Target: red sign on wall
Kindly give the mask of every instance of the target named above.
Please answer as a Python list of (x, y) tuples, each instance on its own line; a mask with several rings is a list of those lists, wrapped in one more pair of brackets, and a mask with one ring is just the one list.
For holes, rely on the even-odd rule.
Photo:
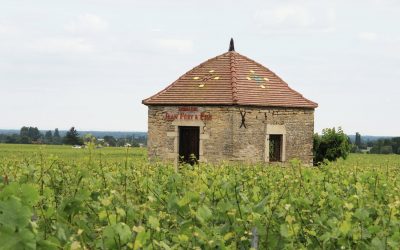
[(195, 120), (208, 121), (212, 120), (212, 115), (207, 112), (202, 112), (198, 111), (198, 107), (179, 107), (177, 112), (169, 112), (165, 113), (164, 120), (168, 121), (181, 120)]

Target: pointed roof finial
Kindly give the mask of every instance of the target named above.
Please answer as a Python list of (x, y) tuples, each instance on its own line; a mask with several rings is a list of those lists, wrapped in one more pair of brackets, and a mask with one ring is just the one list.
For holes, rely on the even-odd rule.
[(234, 47), (234, 43), (233, 38), (231, 38), (229, 47), (229, 51), (235, 51)]

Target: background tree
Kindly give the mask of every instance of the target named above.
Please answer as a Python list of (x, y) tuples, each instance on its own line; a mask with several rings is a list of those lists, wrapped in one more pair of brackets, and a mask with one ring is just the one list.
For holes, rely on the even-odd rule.
[(335, 128), (327, 128), (322, 131), (322, 135), (320, 136), (317, 134), (314, 135), (314, 149), (313, 147), (314, 155), (314, 165), (317, 165), (321, 163), (325, 160), (334, 161), (338, 158), (346, 159), (350, 152), (351, 146), (350, 140), (340, 127), (336, 130)]
[(32, 142), (39, 142), (42, 136), (42, 135), (37, 127), (29, 127), (28, 131), (29, 137), (30, 137)]
[(17, 134), (13, 134), (11, 135), (7, 135), (5, 139), (5, 143), (11, 143), (13, 144), (20, 143), (20, 136)]
[(361, 153), (361, 149), (366, 148), (366, 147), (367, 146), (362, 144), (362, 139), (360, 133), (356, 132), (355, 137), (355, 139), (354, 144), (351, 144), (351, 153)]
[(53, 138), (52, 131), (50, 130), (46, 132), (44, 138), (44, 143), (47, 144), (52, 144), (53, 142)]
[(381, 139), (380, 139), (374, 143), (372, 149), (371, 147), (370, 153), (375, 154), (379, 154), (381, 153), (381, 149), (384, 145), (384, 141)]
[(25, 126), (23, 126), (20, 130), (20, 143), (25, 144), (29, 144), (31, 143), (31, 139), (29, 135), (29, 128)]
[(105, 144), (106, 142), (109, 146), (114, 147), (117, 145), (117, 140), (112, 136), (105, 136), (103, 137)]
[(61, 144), (61, 139), (58, 128), (55, 128), (55, 130), (53, 136), (53, 144)]
[(393, 152), (393, 147), (390, 145), (387, 145), (383, 146), (380, 150), (380, 154), (392, 154)]
[(83, 143), (82, 139), (80, 138), (78, 133), (77, 130), (76, 131), (74, 127), (70, 127), (72, 128), (67, 132), (65, 137), (64, 138), (64, 142), (65, 144), (74, 145), (82, 145)]
[(390, 154), (394, 153), (396, 154), (400, 154), (400, 137), (396, 137), (392, 138), (385, 138), (380, 139), (375, 142), (374, 142), (373, 146), (370, 151), (370, 153), (375, 154)]
[(118, 138), (116, 144), (117, 146), (122, 147), (127, 143), (128, 143), (127, 140), (128, 139), (122, 138)]
[(39, 143), (41, 140), (42, 135), (37, 127), (29, 127), (23, 126), (20, 130), (20, 137), (19, 142), (25, 144), (29, 144), (33, 142)]
[(393, 152), (397, 154), (400, 154), (400, 137), (394, 137), (396, 138), (392, 138), (392, 142)]
[(355, 144), (358, 148), (362, 148), (361, 147), (362, 142), (360, 133), (356, 132), (355, 139)]

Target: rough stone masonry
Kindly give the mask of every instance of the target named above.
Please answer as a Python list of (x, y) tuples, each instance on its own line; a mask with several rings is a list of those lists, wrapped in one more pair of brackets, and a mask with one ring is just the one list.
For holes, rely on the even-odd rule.
[[(218, 163), (224, 161), (236, 161), (248, 163), (269, 162), (269, 134), (279, 134), (283, 135), (282, 163), (294, 158), (300, 159), (303, 163), (312, 164), (312, 148), (314, 125), (314, 110), (305, 108), (250, 107), (231, 106), (196, 106), (196, 111), (181, 111), (181, 106), (151, 106), (148, 111), (148, 154), (150, 159), (154, 161), (162, 161), (177, 162), (178, 158), (179, 126), (200, 126), (200, 162)], [(241, 126), (243, 121), (242, 117), (243, 113), (245, 126)]]

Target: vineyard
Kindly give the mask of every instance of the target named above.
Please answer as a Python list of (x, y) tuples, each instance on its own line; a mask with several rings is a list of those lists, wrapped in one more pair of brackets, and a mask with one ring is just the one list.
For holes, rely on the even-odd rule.
[(250, 249), (400, 249), (400, 157), (392, 155), (351, 155), (348, 159), (317, 168), (303, 167), (296, 160), (285, 166), (239, 165), (228, 163), (219, 165), (181, 166), (177, 174), (173, 165), (147, 163), (145, 149), (135, 148), (97, 148), (75, 149), (64, 146), (8, 145), (0, 144), (0, 249)]

